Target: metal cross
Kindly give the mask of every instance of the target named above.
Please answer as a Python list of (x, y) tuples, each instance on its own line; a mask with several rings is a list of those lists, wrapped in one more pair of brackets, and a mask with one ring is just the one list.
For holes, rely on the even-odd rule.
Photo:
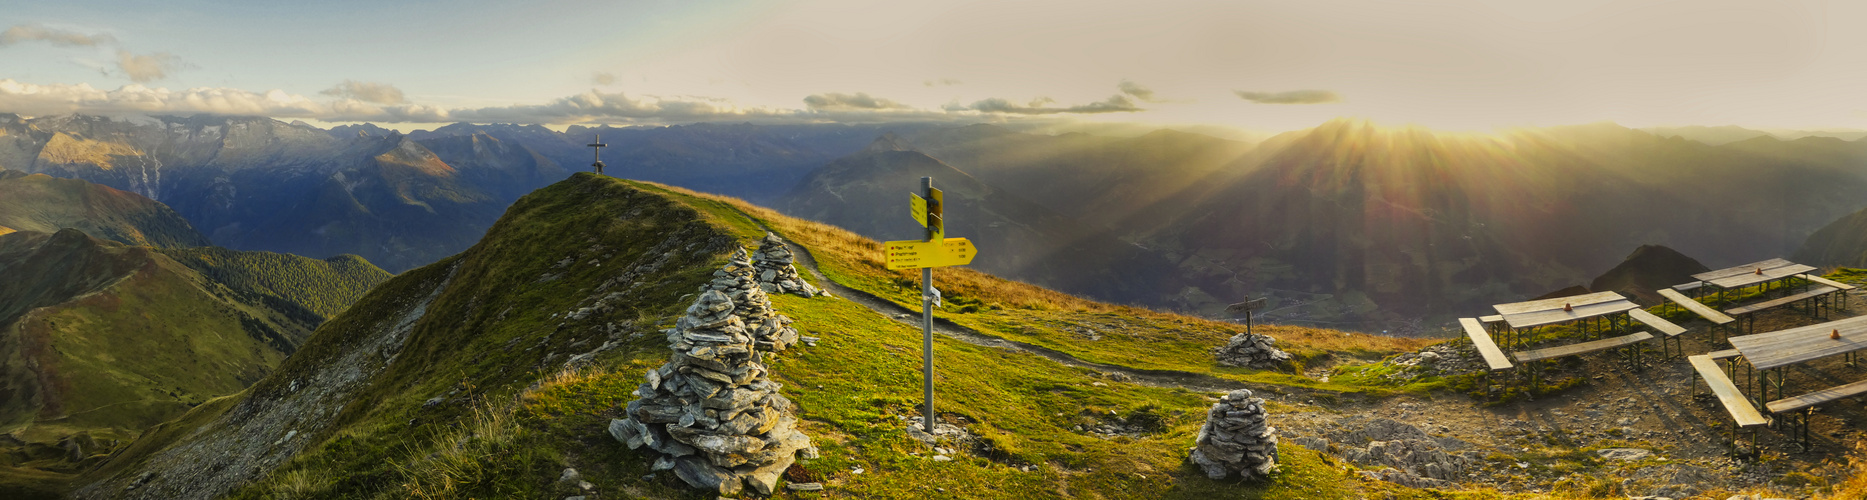
[(592, 147), (594, 155), (593, 157), (594, 161), (593, 166), (597, 174), (602, 175), (605, 165), (600, 159), (600, 148), (607, 147), (607, 144), (602, 142), (599, 135), (596, 135), (593, 143), (586, 145)]

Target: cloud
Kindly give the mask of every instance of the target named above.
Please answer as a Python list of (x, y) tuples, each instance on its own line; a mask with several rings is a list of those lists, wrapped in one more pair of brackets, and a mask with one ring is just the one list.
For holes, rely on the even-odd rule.
[(1054, 100), (1047, 98), (1039, 98), (1026, 105), (1020, 105), (1001, 98), (990, 98), (978, 101), (969, 106), (959, 106), (952, 104), (945, 107), (949, 111), (970, 110), (989, 113), (1024, 115), (1073, 114), (1089, 114), (1143, 111), (1127, 95), (1116, 95), (1102, 101), (1081, 105), (1066, 107), (1048, 107)]
[(22, 24), (13, 26), (0, 33), (0, 46), (12, 45), (23, 42), (45, 42), (56, 46), (73, 47), (91, 47), (114, 44), (116, 39), (108, 34), (86, 34), (52, 28), (37, 24)]
[(1237, 90), (1233, 92), (1241, 98), (1254, 103), (1265, 104), (1320, 104), (1342, 102), (1342, 97), (1333, 91), (1321, 90), (1300, 90), (1281, 92), (1257, 92)]
[(320, 92), (320, 94), (376, 104), (402, 104), (407, 102), (404, 93), (398, 88), (390, 84), (371, 82), (360, 82), (346, 79), (344, 82)]
[(1123, 80), (1117, 87), (1122, 93), (1142, 100), (1148, 102), (1156, 102), (1154, 91), (1130, 80)]
[(834, 93), (817, 94), (808, 96), (803, 99), (809, 109), (816, 110), (899, 110), (912, 109), (912, 107), (902, 103), (883, 98), (874, 97), (862, 92), (858, 92), (854, 94)]
[(950, 86), (959, 85), (963, 83), (961, 80), (950, 78), (943, 78), (935, 80), (932, 79), (924, 81), (924, 86), (928, 87), (943, 86)]
[(275, 90), (261, 93), (228, 88), (196, 88), (177, 91), (132, 84), (110, 91), (95, 89), (86, 84), (69, 85), (65, 84), (43, 85), (26, 84), (10, 79), (0, 79), (0, 110), (27, 115), (44, 115), (80, 112), (99, 114), (192, 114), (245, 115), (318, 118), (326, 109), (307, 98)]
[(612, 85), (616, 82), (616, 78), (614, 74), (603, 72), (596, 72), (592, 78), (592, 82), (597, 85)]
[(336, 122), (418, 123), (637, 124), (655, 125), (704, 122), (833, 123), (1028, 121), (1054, 120), (1069, 114), (1141, 111), (1127, 95), (1114, 95), (1106, 100), (1069, 107), (1056, 106), (1046, 97), (1022, 105), (1002, 99), (986, 99), (967, 106), (955, 102), (940, 109), (924, 109), (861, 93), (822, 93), (805, 97), (805, 109), (742, 106), (725, 99), (696, 96), (654, 96), (592, 90), (535, 104), (483, 107), (451, 108), (408, 102), (405, 97), (384, 90), (388, 85), (349, 81), (322, 92), (335, 98), (316, 99), (275, 89), (261, 92), (230, 88), (205, 87), (174, 90), (129, 83), (115, 90), (96, 89), (87, 84), (31, 84), (0, 78), (0, 111), (32, 116), (80, 113), (110, 116), (133, 115), (188, 115), (197, 114), (271, 117), (279, 119), (312, 119)]
[(126, 50), (118, 50), (118, 67), (123, 74), (135, 82), (141, 83), (164, 78), (170, 73), (186, 66), (177, 57), (165, 52), (161, 52), (143, 55), (136, 55)]

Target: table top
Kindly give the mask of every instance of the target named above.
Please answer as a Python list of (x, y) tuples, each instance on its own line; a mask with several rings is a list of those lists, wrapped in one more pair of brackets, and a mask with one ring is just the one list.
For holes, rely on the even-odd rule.
[(1721, 288), (1740, 288), (1765, 282), (1779, 280), (1815, 270), (1813, 266), (1798, 264), (1778, 258), (1691, 275), (1696, 279)]
[[(1493, 305), (1494, 309), (1503, 316), (1504, 321), (1513, 328), (1524, 328), (1572, 321), (1623, 312), (1640, 307), (1616, 292), (1608, 291), (1575, 296), (1536, 300), (1516, 303)], [(1571, 311), (1563, 311), (1565, 303), (1571, 307)]]
[[(1752, 335), (1732, 337), (1728, 340), (1754, 368), (1761, 370), (1810, 361), (1816, 359), (1867, 349), (1867, 315), (1852, 318)], [(1838, 331), (1841, 336), (1840, 340), (1832, 339), (1831, 335)]]

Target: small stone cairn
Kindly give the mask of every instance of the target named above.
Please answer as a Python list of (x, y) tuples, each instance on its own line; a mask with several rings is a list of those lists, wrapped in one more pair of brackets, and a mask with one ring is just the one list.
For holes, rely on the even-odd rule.
[(1253, 397), (1252, 391), (1240, 389), (1226, 395), (1208, 411), (1208, 419), (1198, 434), (1195, 447), (1190, 450), (1189, 460), (1200, 467), (1212, 480), (1224, 479), (1235, 472), (1247, 480), (1265, 479), (1276, 468), (1277, 444), (1276, 428), (1268, 426), (1267, 416), (1262, 399)]
[(652, 467), (656, 471), (672, 469), (680, 479), (692, 486), (723, 495), (736, 495), (748, 488), (762, 495), (772, 494), (782, 473), (798, 458), (814, 458), (818, 455), (809, 437), (796, 430), (792, 403), (778, 392), (782, 385), (767, 378), (766, 368), (757, 360), (752, 338), (727, 294), (708, 289), (689, 307), (670, 334), (672, 354), (668, 363), (647, 373), (647, 380), (634, 393), (639, 398), (626, 405), (627, 418), (612, 420), (609, 433), (632, 449), (646, 446), (661, 454)]
[(753, 260), (757, 273), (757, 281), (765, 293), (790, 293), (806, 297), (813, 297), (825, 294), (801, 278), (794, 265), (795, 257), (780, 238), (774, 234), (768, 233), (753, 256)]
[(1215, 350), (1215, 354), (1220, 364), (1257, 369), (1269, 369), (1283, 366), (1291, 359), (1291, 355), (1274, 347), (1275, 339), (1268, 335), (1245, 333), (1240, 333), (1230, 338), (1226, 345)]
[[(728, 263), (714, 273), (714, 279), (702, 287), (701, 291), (717, 291), (730, 298), (734, 306), (732, 314), (740, 318), (746, 329), (752, 336), (756, 349), (769, 352), (781, 352), (798, 342), (798, 333), (790, 325), (792, 320), (774, 310), (768, 297), (757, 281), (755, 268), (746, 251), (741, 247), (730, 258)], [(671, 333), (669, 343), (674, 343), (676, 339)]]

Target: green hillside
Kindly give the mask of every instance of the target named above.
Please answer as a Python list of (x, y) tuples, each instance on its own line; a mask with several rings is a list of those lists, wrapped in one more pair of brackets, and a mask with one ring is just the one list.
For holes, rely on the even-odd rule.
[(360, 257), (345, 255), (319, 260), (292, 255), (267, 252), (236, 251), (218, 247), (198, 247), (181, 249), (160, 249), (161, 253), (234, 290), (304, 306), (319, 316), (320, 321), (336, 315), (358, 299), (373, 286), (387, 280), (391, 275)]
[[(1284, 326), (1262, 327), (1296, 358), (1292, 365), (1266, 370), (1219, 366), (1209, 353), (1237, 329), (1225, 323), (1085, 300), (963, 269), (937, 272), (947, 303), (934, 344), (937, 416), (972, 436), (927, 447), (903, 431), (920, 412), (920, 332), (912, 317), (894, 313), (914, 297), (908, 273), (881, 269), (876, 244), (839, 229), (783, 216), (731, 199), (583, 173), (522, 198), (481, 242), (461, 255), (393, 277), (319, 329), (279, 370), (235, 397), (215, 401), (156, 428), (74, 483), (79, 498), (712, 498), (653, 466), (656, 456), (627, 449), (606, 431), (652, 370), (670, 358), (665, 332), (735, 246), (753, 246), (769, 229), (799, 246), (800, 270), (835, 297), (773, 296), (773, 305), (810, 341), (764, 360), (822, 455), (785, 472), (784, 483), (821, 485), (823, 490), (777, 490), (774, 498), (1618, 498), (1662, 484), (1640, 471), (1698, 471), (1707, 478), (1787, 477), (1798, 483), (1723, 483), (1694, 490), (1707, 496), (1760, 491), (1854, 499), (1867, 483), (1846, 479), (1852, 465), (1813, 463), (1773, 445), (1763, 461), (1733, 462), (1721, 456), (1714, 414), (1688, 397), (1672, 362), (1642, 373), (1622, 370), (1611, 357), (1553, 366), (1535, 401), (1472, 399), (1474, 376), (1458, 371), (1437, 374), (1400, 363), (1433, 341)], [(1185, 458), (1218, 394), (1242, 387), (1258, 391), (1286, 441), (1278, 450), (1279, 469), (1264, 482), (1210, 479)], [(1448, 447), (1464, 469), (1442, 483), (1395, 483), (1393, 469), (1342, 454), (1400, 428)], [(1606, 409), (1639, 416), (1652, 407), (1666, 432), (1602, 429), (1576, 417)], [(1637, 446), (1666, 456), (1622, 464), (1596, 456), (1599, 449)], [(1644, 392), (1593, 372), (1665, 385)], [(1327, 452), (1294, 441), (1328, 437)]]
[(189, 247), (210, 245), (208, 239), (167, 206), (134, 193), (75, 179), (66, 179), (0, 168), (0, 234), (15, 231), (33, 231), (51, 233), (67, 227), (80, 229), (92, 236), (125, 244), (162, 247)]
[[(577, 493), (556, 481), (564, 467), (575, 467), (605, 495), (691, 498), (696, 494), (664, 473), (645, 480), (652, 459), (620, 447), (604, 430), (648, 369), (668, 357), (661, 328), (669, 326), (734, 245), (754, 245), (767, 226), (828, 256), (832, 246), (873, 245), (841, 231), (764, 212), (734, 201), (701, 197), (659, 186), (582, 174), (522, 198), (479, 244), (459, 256), (396, 276), (327, 324), (279, 370), (226, 406), (224, 415), (190, 415), (187, 434), (172, 425), (157, 429), (90, 476), (80, 496), (139, 498), (320, 497), (538, 498)], [(934, 488), (973, 492), (965, 496), (1054, 496), (1066, 491), (1096, 491), (1098, 495), (1203, 497), (1228, 488), (1179, 465), (1208, 400), (1199, 391), (1116, 381), (1097, 370), (1069, 367), (1043, 357), (942, 339), (937, 342), (943, 416), (969, 422), (984, 440), (976, 453), (950, 462), (927, 462), (900, 430), (918, 398), (918, 331), (843, 299), (783, 297), (774, 302), (805, 334), (825, 340), (770, 362), (825, 456), (802, 466), (805, 474), (838, 483), (838, 496), (899, 497)], [(1131, 335), (1163, 338), (1194, 327), (1203, 343), (1223, 341), (1220, 323), (1088, 302), (971, 272), (954, 288), (969, 297), (1025, 313), (1001, 320), (1032, 326), (1072, 315), (1132, 315)], [(1395, 489), (1342, 483), (1317, 458), (1291, 454), (1291, 472), (1257, 495), (1296, 499), (1317, 491), (1337, 496)], [(1143, 436), (1108, 440), (1070, 429), (1113, 415), (1156, 422)], [(1419, 343), (1331, 331), (1314, 337), (1334, 347), (1377, 355)], [(1118, 347), (1173, 359), (1183, 344), (1131, 342)], [(1331, 383), (1319, 393), (1338, 394), (1387, 389)], [(1258, 374), (1201, 367), (1225, 378), (1256, 380)], [(839, 242), (794, 232), (791, 228), (831, 235)], [(145, 476), (135, 491), (122, 489)]]
[[(90, 237), (74, 228), (51, 234), (21, 231), (0, 236), (0, 274), (9, 280), (0, 290), (0, 434), (0, 492), (19, 493), (13, 486), (31, 490), (97, 464), (149, 427), (177, 417), (208, 400), (240, 391), (274, 370), (326, 317), (317, 307), (334, 314), (370, 286), (389, 276), (360, 259), (334, 259), (330, 262), (273, 254), (250, 254), (213, 248), (165, 249), (127, 246)], [(196, 259), (193, 268), (170, 255)], [(210, 272), (230, 277), (230, 283), (216, 279)]]

